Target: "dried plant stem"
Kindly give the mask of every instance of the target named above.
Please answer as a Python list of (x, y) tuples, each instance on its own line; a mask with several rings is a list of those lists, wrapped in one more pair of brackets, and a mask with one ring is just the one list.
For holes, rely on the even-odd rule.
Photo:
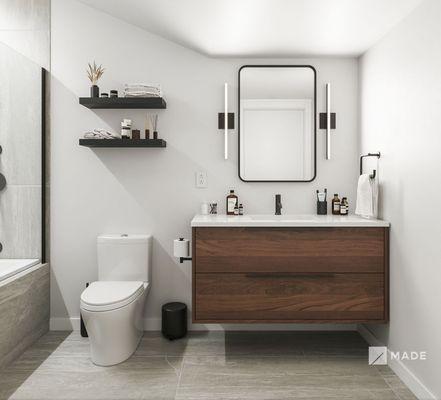
[(105, 68), (102, 67), (102, 65), (97, 66), (94, 60), (93, 65), (93, 67), (89, 62), (88, 64), (87, 75), (92, 85), (96, 85), (98, 81), (102, 76), (104, 72)]

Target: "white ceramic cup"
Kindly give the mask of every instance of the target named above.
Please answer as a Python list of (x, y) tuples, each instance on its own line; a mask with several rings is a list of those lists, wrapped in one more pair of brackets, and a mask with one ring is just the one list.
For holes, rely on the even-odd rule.
[(201, 204), (201, 214), (204, 215), (208, 215), (209, 213), (209, 208), (210, 210), (209, 204), (204, 202), (204, 203)]

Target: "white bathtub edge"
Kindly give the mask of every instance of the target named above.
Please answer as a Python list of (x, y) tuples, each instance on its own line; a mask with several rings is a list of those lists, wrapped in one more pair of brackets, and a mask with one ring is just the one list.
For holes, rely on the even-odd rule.
[(24, 270), (20, 271), (20, 272), (9, 277), (1, 281), (0, 282), (0, 287), (2, 287), (14, 281), (15, 280), (20, 278), (47, 265), (47, 263), (41, 264), (43, 263), (37, 263)]

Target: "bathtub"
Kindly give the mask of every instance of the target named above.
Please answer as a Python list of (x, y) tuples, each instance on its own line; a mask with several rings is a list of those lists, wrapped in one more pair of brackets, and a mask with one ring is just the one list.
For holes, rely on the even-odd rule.
[(49, 324), (49, 301), (50, 273), (48, 264), (41, 264), (38, 259), (0, 259), (0, 369), (16, 358), (30, 345), (48, 330)]
[(39, 264), (39, 259), (0, 259), (0, 282), (6, 280), (11, 281), (7, 278), (10, 278), (16, 275), (21, 273), (29, 268)]

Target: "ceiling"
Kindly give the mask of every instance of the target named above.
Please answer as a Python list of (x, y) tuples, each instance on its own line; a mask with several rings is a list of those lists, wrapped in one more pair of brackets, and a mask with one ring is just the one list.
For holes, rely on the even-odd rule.
[(281, 57), (304, 56), (358, 56), (368, 49), (414, 9), (423, 0), (123, 0), (80, 0), (81, 2), (126, 21), (141, 28), (204, 54), (215, 57)]

